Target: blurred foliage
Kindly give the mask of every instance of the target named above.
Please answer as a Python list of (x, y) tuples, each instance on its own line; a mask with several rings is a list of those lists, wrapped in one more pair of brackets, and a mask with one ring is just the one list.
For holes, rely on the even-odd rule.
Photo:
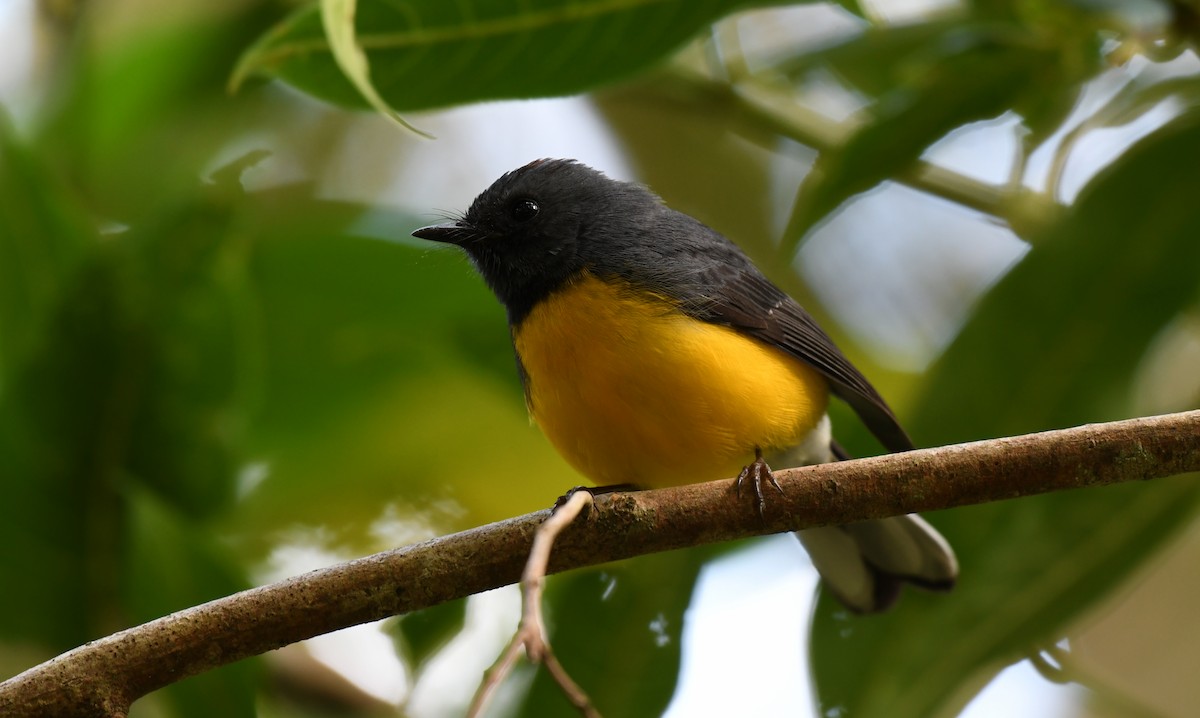
[[(45, 59), (31, 121), (0, 120), (0, 478), (7, 493), (0, 505), (0, 665), (65, 650), (86, 640), (247, 586), (281, 544), (306, 530), (330, 552), (357, 553), (542, 508), (576, 479), (525, 419), (502, 312), (460, 256), (407, 242), (419, 219), (374, 202), (335, 201), (317, 185), (349, 125), (341, 115), (251, 76), (276, 78), (320, 99), (360, 108), (367, 82), (387, 106), (408, 110), (482, 101), (589, 92), (634, 166), (671, 204), (729, 232), (814, 313), (894, 402), (920, 444), (938, 444), (1131, 416), (1147, 352), (1163, 328), (1197, 311), (1200, 221), (1193, 167), (1200, 166), (1200, 83), (1190, 58), (1200, 25), (1189, 4), (1165, 2), (967, 2), (928, 16), (887, 21), (886, 3), (839, 2), (826, 34), (801, 41), (782, 14), (720, 18), (736, 10), (785, 2), (637, 0), (450, 2), (422, 0), (329, 3), (325, 23), (366, 53), (356, 85), (340, 75), (354, 61), (330, 52), (318, 3), (230, 2), (151, 22), (129, 0), (43, 17)], [(867, 619), (848, 617), (823, 596), (810, 643), (821, 712), (848, 716), (952, 714), (1000, 669), (1055, 639), (1195, 514), (1196, 482), (1179, 479), (972, 507), (933, 517), (959, 551), (964, 583), (950, 596), (907, 595), (894, 613)], [(953, 343), (923, 378), (898, 375), (848, 336), (793, 269), (792, 251), (837, 211), (853, 212), (864, 193), (897, 181), (1009, 224), (1032, 250), (982, 299)], [(701, 563), (717, 549), (699, 549), (580, 572), (550, 582), (551, 635), (563, 663), (611, 715), (659, 715), (676, 689), (684, 616)], [(253, 661), (182, 682), (138, 704), (142, 715), (249, 715), (273, 709), (260, 666)], [(976, 122), (1004, 117), (1021, 123), (1011, 183), (999, 187), (932, 166), (930, 148)], [(1061, 206), (1063, 168), (1089, 134), (1154, 116), (1172, 113)], [(464, 601), (397, 620), (391, 634), (415, 677), (468, 622)], [(778, 180), (774, 160), (800, 146), (813, 158), (781, 235), (768, 196)], [(521, 715), (571, 714), (542, 673), (513, 704)], [(844, 408), (834, 408), (839, 437), (858, 454), (875, 449)], [(1076, 117), (1087, 88), (1124, 71), (1126, 82)], [(854, 102), (842, 121), (830, 120), (813, 98), (835, 91)], [(1045, 189), (1029, 186), (1024, 162), (1039, 153), (1051, 157)], [(255, 185), (265, 166), (297, 163), (305, 176)]]

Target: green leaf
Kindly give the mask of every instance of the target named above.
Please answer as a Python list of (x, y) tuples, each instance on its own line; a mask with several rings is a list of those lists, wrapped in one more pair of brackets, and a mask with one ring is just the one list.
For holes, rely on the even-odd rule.
[(417, 672), (439, 650), (462, 630), (465, 621), (467, 600), (463, 598), (399, 617), (388, 624), (389, 632), (394, 638), (401, 653), (411, 663), (413, 671)]
[(908, 79), (885, 92), (866, 112), (865, 122), (843, 146), (823, 153), (801, 185), (783, 240), (785, 250), (791, 252), (810, 229), (845, 200), (905, 171), (928, 147), (950, 131), (970, 122), (1000, 116), (1028, 91), (1030, 80), (1046, 72), (1057, 60), (1057, 54), (1008, 27), (970, 26), (947, 31), (936, 42), (922, 45), (917, 57), (910, 57), (903, 73)]
[(239, 313), (232, 298), (242, 277), (239, 250), (232, 244), (231, 209), (218, 198), (205, 196), (178, 207), (162, 209), (156, 219), (99, 243), (61, 280), (62, 288), (40, 331), (0, 394), (0, 468), (10, 499), (0, 503), (0, 539), (22, 550), (4, 553), (0, 576), (39, 576), (36, 585), (5, 594), (4, 633), (67, 647), (110, 631), (119, 614), (117, 557), (124, 517), (119, 496), (131, 486), (151, 488), (183, 515), (211, 515), (227, 505), (232, 493), (244, 383), (252, 380), (239, 361)]
[[(1150, 341), (1165, 323), (1196, 299), (1200, 261), (1200, 209), (1193, 200), (1193, 173), (1200, 160), (1200, 114), (1191, 113), (1144, 139), (1093, 180), (1069, 213), (1032, 240), (1033, 250), (992, 292), (934, 370), (924, 400), (909, 426), (920, 444), (932, 445), (1109, 420), (1129, 415), (1132, 378)], [(862, 619), (848, 617), (824, 597), (813, 624), (812, 659), (822, 710), (848, 715), (931, 716), (952, 713), (999, 670), (1058, 636), (1067, 624), (1113, 589), (1194, 514), (1200, 495), (1200, 482), (1191, 476), (1001, 502), (938, 513), (933, 519), (958, 551), (963, 569), (959, 586), (946, 597), (909, 593), (893, 613)]]
[(320, 8), (323, 28), (335, 61), (345, 76), (372, 107), (401, 126), (415, 133), (430, 137), (408, 123), (380, 97), (370, 78), (370, 69), (366, 54), (357, 41), (355, 27), (356, 0), (320, 0)]
[(247, 406), (262, 379), (256, 367), (244, 360), (258, 328), (246, 300), (249, 261), (248, 238), (237, 224), (237, 199), (214, 190), (130, 231), (126, 241), (132, 251), (124, 278), (134, 333), (128, 346), (139, 373), (131, 396), (136, 405), (131, 424), (126, 468), (137, 478), (175, 501), (176, 508), (194, 515), (210, 514), (226, 506), (232, 497), (233, 481)]
[[(594, 570), (580, 571), (550, 579), (547, 601), (549, 640), (566, 671), (587, 692), (602, 715), (625, 716), (661, 716), (672, 697), (678, 677), (684, 616), (699, 571), (710, 552), (696, 549), (642, 557)], [(546, 670), (539, 670), (518, 716), (561, 716), (578, 715)]]
[[(578, 93), (628, 76), (659, 61), (711, 23), (732, 11), (749, 7), (782, 4), (782, 0), (541, 0), (534, 2), (503, 0), (487, 3), (461, 3), (442, 0), (366, 0), (357, 6), (358, 45), (368, 52), (371, 82), (386, 105), (403, 111), (503, 98), (527, 98)], [(331, 52), (316, 4), (306, 6), (269, 32), (244, 54), (230, 83), (235, 87), (251, 74), (279, 78), (319, 98), (347, 106), (363, 106), (363, 97), (341, 72)]]
[(23, 356), (30, 351), (59, 299), (65, 283), (96, 238), (96, 233), (83, 213), (69, 201), (68, 194), (40, 156), (20, 141), (4, 115), (0, 112), (0, 216), (0, 391), (4, 385), (8, 369), (19, 364)]
[(0, 541), (17, 549), (0, 553), (0, 576), (37, 578), (24, 583), (21, 590), (0, 592), (0, 634), (65, 649), (108, 632), (118, 611), (116, 562), (120, 531), (120, 507), (117, 491), (129, 422), (122, 379), (130, 374), (124, 341), (128, 332), (113, 265), (93, 254), (66, 282), (60, 298), (31, 352), (10, 372), (12, 380), (0, 395), (0, 476), (4, 477), (6, 500), (0, 502)]

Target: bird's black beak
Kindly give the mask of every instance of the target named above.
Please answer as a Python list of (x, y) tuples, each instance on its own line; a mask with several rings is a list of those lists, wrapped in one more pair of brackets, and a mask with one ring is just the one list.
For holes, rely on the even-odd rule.
[(476, 236), (476, 232), (473, 227), (460, 220), (422, 227), (412, 232), (412, 236), (432, 241), (461, 245)]

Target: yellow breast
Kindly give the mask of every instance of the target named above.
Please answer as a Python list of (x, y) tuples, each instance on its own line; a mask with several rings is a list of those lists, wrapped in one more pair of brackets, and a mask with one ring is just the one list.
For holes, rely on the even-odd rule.
[(630, 483), (648, 487), (674, 485), (731, 477), (753, 459), (755, 446), (769, 453), (796, 445), (815, 427), (827, 408), (828, 386), (813, 368), (779, 350), (727, 328), (691, 319), (664, 300), (611, 285), (586, 274), (538, 304), (514, 331), (514, 342), (528, 378), (531, 416), (554, 445), (575, 468), (597, 484)]

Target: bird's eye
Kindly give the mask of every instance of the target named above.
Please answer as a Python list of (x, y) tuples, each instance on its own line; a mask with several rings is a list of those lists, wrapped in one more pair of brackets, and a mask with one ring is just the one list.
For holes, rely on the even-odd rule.
[(509, 206), (509, 214), (512, 219), (518, 222), (525, 222), (536, 216), (540, 210), (540, 206), (536, 201), (526, 198), (516, 200)]

